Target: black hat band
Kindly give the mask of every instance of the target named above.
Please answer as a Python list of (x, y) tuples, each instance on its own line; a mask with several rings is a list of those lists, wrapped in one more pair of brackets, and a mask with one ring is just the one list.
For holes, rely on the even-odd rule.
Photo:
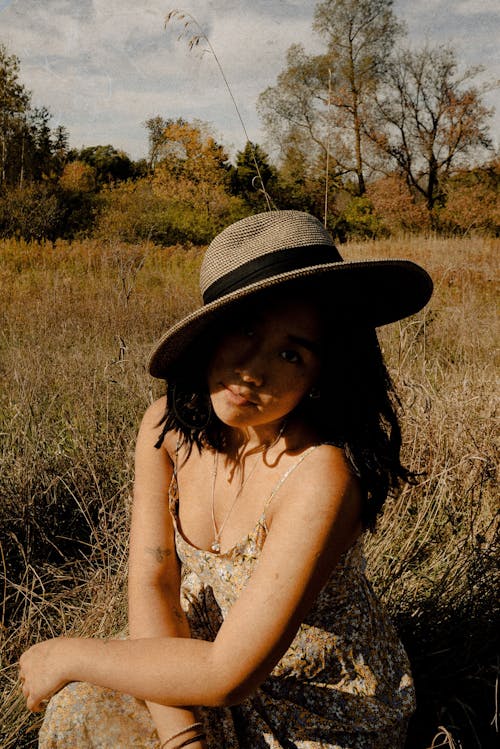
[(290, 248), (284, 248), (267, 253), (244, 263), (223, 276), (208, 287), (203, 294), (203, 303), (207, 304), (250, 285), (288, 272), (309, 268), (327, 263), (342, 262), (342, 258), (334, 245), (322, 244), (318, 245), (309, 245)]

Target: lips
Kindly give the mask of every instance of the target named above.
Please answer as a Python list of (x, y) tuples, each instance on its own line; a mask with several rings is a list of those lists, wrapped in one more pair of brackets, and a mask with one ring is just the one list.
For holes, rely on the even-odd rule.
[(255, 401), (251, 398), (249, 393), (243, 392), (232, 386), (228, 386), (224, 385), (224, 388), (229, 401), (236, 405), (242, 406), (247, 405), (255, 405)]

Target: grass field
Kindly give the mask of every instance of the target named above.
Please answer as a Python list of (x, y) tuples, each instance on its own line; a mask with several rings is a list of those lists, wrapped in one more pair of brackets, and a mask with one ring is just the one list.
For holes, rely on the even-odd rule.
[[(0, 473), (0, 587), (1, 595), (0, 746), (4, 749), (36, 746), (37, 717), (28, 716), (18, 691), (16, 661), (23, 649), (40, 638), (62, 634), (111, 635), (124, 627), (127, 532), (134, 440), (141, 413), (162, 388), (146, 374), (147, 353), (166, 326), (196, 305), (199, 250), (106, 244), (89, 241), (70, 244), (0, 243), (0, 424), (2, 469)], [(407, 749), (445, 746), (481, 749), (494, 745), (497, 736), (498, 656), (494, 645), (498, 627), (498, 501), (495, 482), (495, 356), (498, 349), (498, 305), (495, 298), (500, 240), (430, 238), (349, 244), (342, 248), (345, 257), (407, 257), (424, 264), (435, 280), (435, 295), (425, 312), (381, 331), (381, 341), (401, 398), (405, 463), (420, 473), (419, 482), (388, 502), (377, 533), (368, 540), (369, 572), (374, 585), (394, 617), (412, 659), (420, 706), (411, 724)]]

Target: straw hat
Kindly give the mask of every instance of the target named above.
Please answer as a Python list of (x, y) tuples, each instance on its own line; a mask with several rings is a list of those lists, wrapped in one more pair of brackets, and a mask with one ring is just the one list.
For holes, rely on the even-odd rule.
[(263, 290), (307, 279), (318, 284), (318, 293), (327, 294), (332, 304), (342, 310), (343, 318), (376, 327), (408, 316), (420, 310), (429, 300), (433, 289), (431, 278), (423, 268), (408, 260), (378, 260), (344, 261), (337, 250), (330, 235), (317, 218), (299, 211), (287, 210), (262, 213), (245, 218), (229, 226), (216, 236), (207, 249), (200, 271), (200, 288), (204, 305), (168, 329), (156, 346), (149, 359), (149, 371), (154, 377), (164, 378), (188, 345), (201, 335), (214, 318), (224, 312), (228, 313), (233, 305)]

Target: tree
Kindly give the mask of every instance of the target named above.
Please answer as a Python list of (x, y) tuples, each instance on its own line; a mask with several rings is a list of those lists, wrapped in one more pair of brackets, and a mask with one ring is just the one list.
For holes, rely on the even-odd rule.
[(27, 182), (57, 178), (62, 169), (67, 148), (67, 132), (60, 126), (54, 133), (50, 127), (51, 114), (46, 107), (31, 107), (31, 95), (19, 81), (19, 59), (14, 55), (9, 55), (4, 45), (0, 45), (0, 188), (5, 189), (14, 186), (22, 187)]
[(19, 59), (14, 55), (9, 55), (5, 46), (0, 43), (0, 187), (9, 184), (13, 184), (19, 182), (19, 175), (23, 173), (23, 164), (26, 139), (28, 135), (26, 120), (30, 105), (30, 94), (18, 80), (19, 68)]
[(85, 163), (92, 167), (95, 171), (96, 181), (97, 187), (114, 182), (126, 180), (135, 176), (135, 171), (133, 163), (126, 153), (109, 144), (93, 146), (71, 151), (69, 155), (69, 161), (80, 161)]
[[(297, 156), (300, 150), (304, 168), (307, 172), (316, 162), (326, 162), (329, 143), (328, 133), (329, 127), (327, 120), (328, 110), (328, 69), (326, 56), (310, 56), (305, 51), (303, 45), (295, 44), (290, 47), (286, 56), (286, 67), (278, 76), (276, 85), (265, 90), (259, 97), (257, 107), (267, 131), (269, 140), (279, 147), (283, 160), (291, 148)], [(334, 163), (336, 168), (344, 169), (341, 165), (343, 157), (339, 159), (339, 150), (336, 150)]]
[(375, 214), (386, 232), (395, 235), (405, 232), (423, 232), (429, 230), (429, 215), (422, 198), (411, 189), (404, 178), (399, 173), (392, 173), (370, 182), (367, 187), (367, 194), (373, 207)]
[(445, 186), (446, 200), (445, 206), (439, 212), (439, 222), (446, 230), (464, 234), (475, 232), (496, 236), (500, 236), (500, 156), (490, 162), (469, 170), (459, 170), (448, 180)]
[(157, 192), (167, 194), (171, 200), (180, 200), (194, 209), (203, 211), (207, 216), (218, 210), (217, 205), (228, 198), (229, 166), (226, 153), (221, 145), (216, 142), (207, 125), (197, 122), (192, 124), (180, 119), (168, 124), (163, 134), (162, 159), (157, 165), (153, 183)]
[(270, 164), (268, 155), (258, 144), (247, 141), (244, 149), (236, 153), (236, 164), (231, 170), (231, 194), (242, 197), (249, 205), (265, 209), (267, 202), (263, 191), (268, 189), (273, 194), (273, 187), (271, 183), (275, 182), (276, 176), (276, 169)]
[(54, 176), (54, 169), (55, 163), (53, 158), (54, 148), (51, 128), (48, 126), (52, 116), (46, 107), (41, 107), (30, 110), (27, 121), (29, 136), (27, 145), (26, 162), (29, 177), (35, 181), (39, 181)]
[(241, 198), (230, 194), (230, 165), (223, 147), (216, 141), (208, 126), (201, 122), (189, 123), (182, 119), (166, 120), (158, 116), (144, 124), (154, 136), (154, 152), (150, 149), (150, 161), (154, 166), (154, 171), (138, 179), (111, 186), (102, 192), (104, 206), (99, 219), (98, 231), (104, 236), (118, 236), (127, 242), (145, 238), (164, 245), (180, 243), (206, 244), (225, 226), (248, 212)]
[(156, 166), (161, 157), (161, 153), (165, 138), (164, 135), (165, 131), (169, 124), (172, 124), (173, 120), (168, 120), (159, 115), (147, 119), (144, 124), (148, 132), (148, 141), (149, 145), (148, 154), (148, 161), (150, 170), (154, 172)]
[(355, 174), (357, 194), (362, 195), (365, 191), (367, 161), (365, 150), (371, 146), (364, 135), (371, 117), (373, 96), (382, 78), (390, 51), (402, 29), (392, 13), (392, 0), (325, 0), (316, 6), (314, 28), (327, 44), (325, 53), (315, 56), (307, 55), (302, 45), (294, 45), (288, 51), (286, 69), (279, 75), (276, 86), (267, 89), (259, 98), (258, 107), (271, 137), (277, 138), (283, 153), (291, 134), (295, 137), (299, 129), (305, 135), (304, 146), (309, 155), (309, 163), (325, 172), (331, 170), (337, 180), (348, 174)]
[(66, 164), (59, 179), (59, 184), (62, 189), (68, 192), (81, 192), (85, 193), (94, 192), (96, 188), (96, 169), (89, 164), (83, 161), (72, 161)]
[(393, 0), (325, 0), (316, 7), (314, 27), (327, 41), (329, 73), (335, 77), (329, 86), (328, 104), (341, 115), (339, 121), (346, 119), (354, 152), (354, 168), (358, 185), (358, 194), (363, 195), (366, 189), (364, 172), (363, 141), (364, 131), (371, 116), (371, 104), (373, 96), (386, 70), (388, 61), (396, 39), (402, 33), (402, 26), (396, 19), (392, 10)]
[(60, 125), (55, 128), (53, 139), (53, 158), (54, 166), (57, 176), (61, 175), (67, 162), (69, 150), (69, 134), (67, 130), (64, 126)]
[(394, 55), (386, 73), (386, 85), (377, 98), (380, 118), (379, 131), (372, 130), (372, 137), (383, 152), (390, 156), (405, 177), (409, 185), (424, 197), (429, 213), (443, 198), (442, 184), (455, 168), (467, 164), (472, 156), (491, 146), (488, 130), (488, 120), (491, 114), (482, 101), (482, 90), (471, 83), (480, 68), (468, 69), (459, 74), (455, 51), (449, 48), (440, 46), (433, 48), (426, 47), (419, 51), (404, 50)]
[(318, 208), (317, 201), (318, 186), (311, 169), (304, 142), (304, 133), (299, 128), (289, 131), (287, 142), (283, 150), (278, 174), (279, 204), (281, 208), (291, 208), (311, 212), (315, 215), (321, 215), (316, 209)]
[(0, 236), (12, 236), (21, 237), (27, 240), (49, 238), (53, 240), (58, 233), (60, 213), (57, 197), (49, 187), (43, 184), (31, 183), (23, 187), (11, 187), (0, 200)]

